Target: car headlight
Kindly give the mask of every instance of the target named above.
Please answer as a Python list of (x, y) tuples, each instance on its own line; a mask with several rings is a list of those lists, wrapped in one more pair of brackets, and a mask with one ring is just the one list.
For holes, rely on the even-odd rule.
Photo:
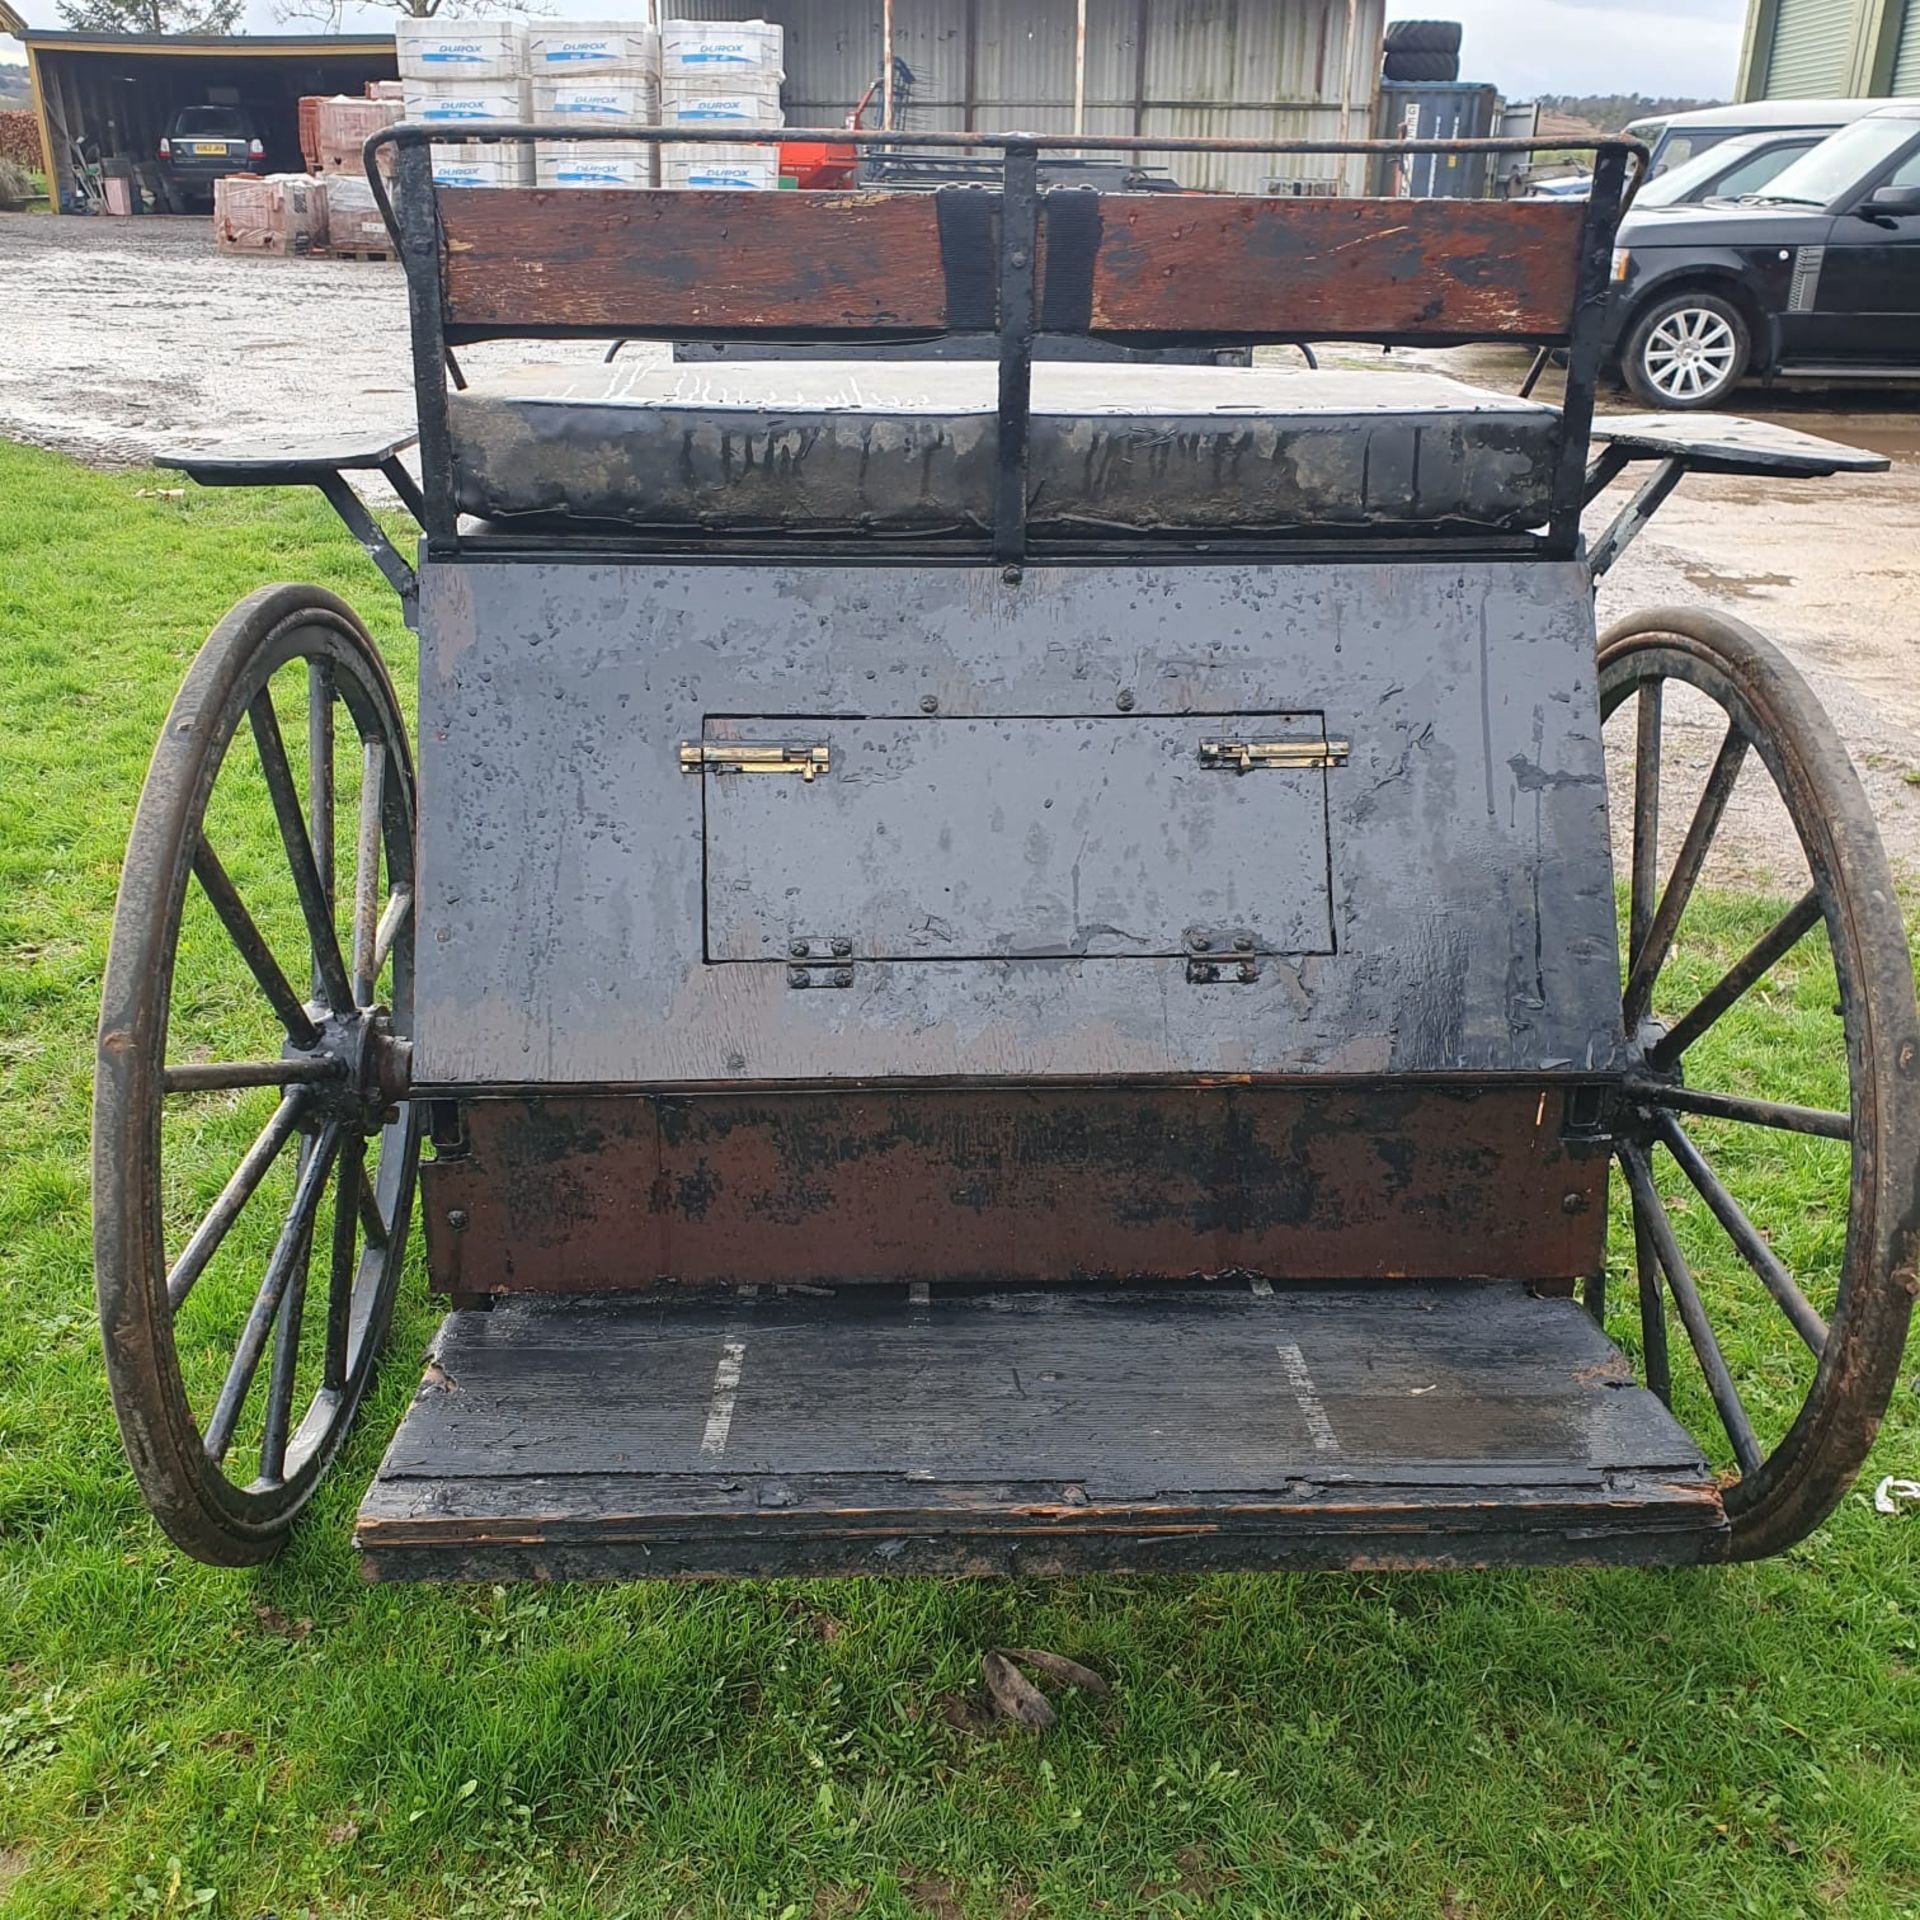
[(1626, 279), (1632, 255), (1630, 248), (1616, 247), (1612, 253), (1611, 259), (1610, 282), (1618, 284)]

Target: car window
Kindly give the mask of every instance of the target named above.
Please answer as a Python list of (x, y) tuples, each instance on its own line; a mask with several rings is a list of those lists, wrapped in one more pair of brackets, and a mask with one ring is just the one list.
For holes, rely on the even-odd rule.
[(1738, 129), (1672, 129), (1653, 149), (1651, 174), (1656, 178), (1668, 171), (1705, 153), (1727, 140)]
[(243, 115), (235, 109), (215, 106), (203, 106), (184, 109), (177, 116), (175, 126), (176, 134), (192, 137), (246, 138), (246, 127)]
[(1901, 162), (1885, 180), (1875, 183), (1881, 186), (1908, 187), (1920, 187), (1920, 148)]
[(1814, 142), (1810, 140), (1803, 143), (1783, 144), (1755, 154), (1731, 167), (1712, 189), (1715, 196), (1732, 198), (1761, 190), (1777, 177), (1784, 169), (1810, 150)]
[(1662, 174), (1643, 189), (1635, 202), (1640, 206), (1674, 205), (1709, 195), (1732, 196), (1755, 190), (1812, 146), (1819, 136), (1810, 134), (1803, 139), (1782, 141), (1765, 135), (1747, 135), (1727, 141)]
[(1825, 207), (1893, 157), (1920, 132), (1920, 124), (1905, 117), (1872, 115), (1837, 131), (1783, 171), (1762, 190), (1762, 199)]

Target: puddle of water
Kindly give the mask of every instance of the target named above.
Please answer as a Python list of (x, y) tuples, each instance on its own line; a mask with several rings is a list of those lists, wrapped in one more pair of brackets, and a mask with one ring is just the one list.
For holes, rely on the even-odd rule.
[(1738, 600), (1758, 600), (1772, 598), (1774, 590), (1795, 585), (1795, 577), (1776, 573), (1740, 574), (1723, 571), (1703, 561), (1683, 563), (1682, 571), (1689, 583), (1704, 592)]

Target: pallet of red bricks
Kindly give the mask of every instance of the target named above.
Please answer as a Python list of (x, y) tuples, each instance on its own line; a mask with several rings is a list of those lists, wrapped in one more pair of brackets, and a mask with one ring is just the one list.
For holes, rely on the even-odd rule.
[(261, 176), (236, 174), (215, 181), (213, 220), (217, 246), (226, 250), (302, 255), (321, 250), (328, 242), (328, 183), (299, 173)]
[(366, 179), (341, 173), (326, 178), (328, 251), (341, 254), (392, 256), (394, 244)]
[(394, 98), (371, 98), (342, 95), (316, 98), (314, 114), (317, 167), (319, 174), (364, 176), (363, 146), (366, 139), (374, 132), (403, 118), (404, 102)]

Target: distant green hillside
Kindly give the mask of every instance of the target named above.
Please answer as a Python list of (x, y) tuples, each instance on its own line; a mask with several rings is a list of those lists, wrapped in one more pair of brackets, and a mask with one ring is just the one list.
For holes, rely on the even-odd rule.
[(0, 111), (25, 110), (30, 104), (26, 69), (24, 65), (0, 64)]
[(1635, 93), (1578, 96), (1541, 94), (1538, 98), (1542, 107), (1559, 115), (1587, 122), (1606, 132), (1616, 132), (1632, 121), (1649, 116), (1726, 104), (1722, 102), (1680, 97), (1659, 97)]

